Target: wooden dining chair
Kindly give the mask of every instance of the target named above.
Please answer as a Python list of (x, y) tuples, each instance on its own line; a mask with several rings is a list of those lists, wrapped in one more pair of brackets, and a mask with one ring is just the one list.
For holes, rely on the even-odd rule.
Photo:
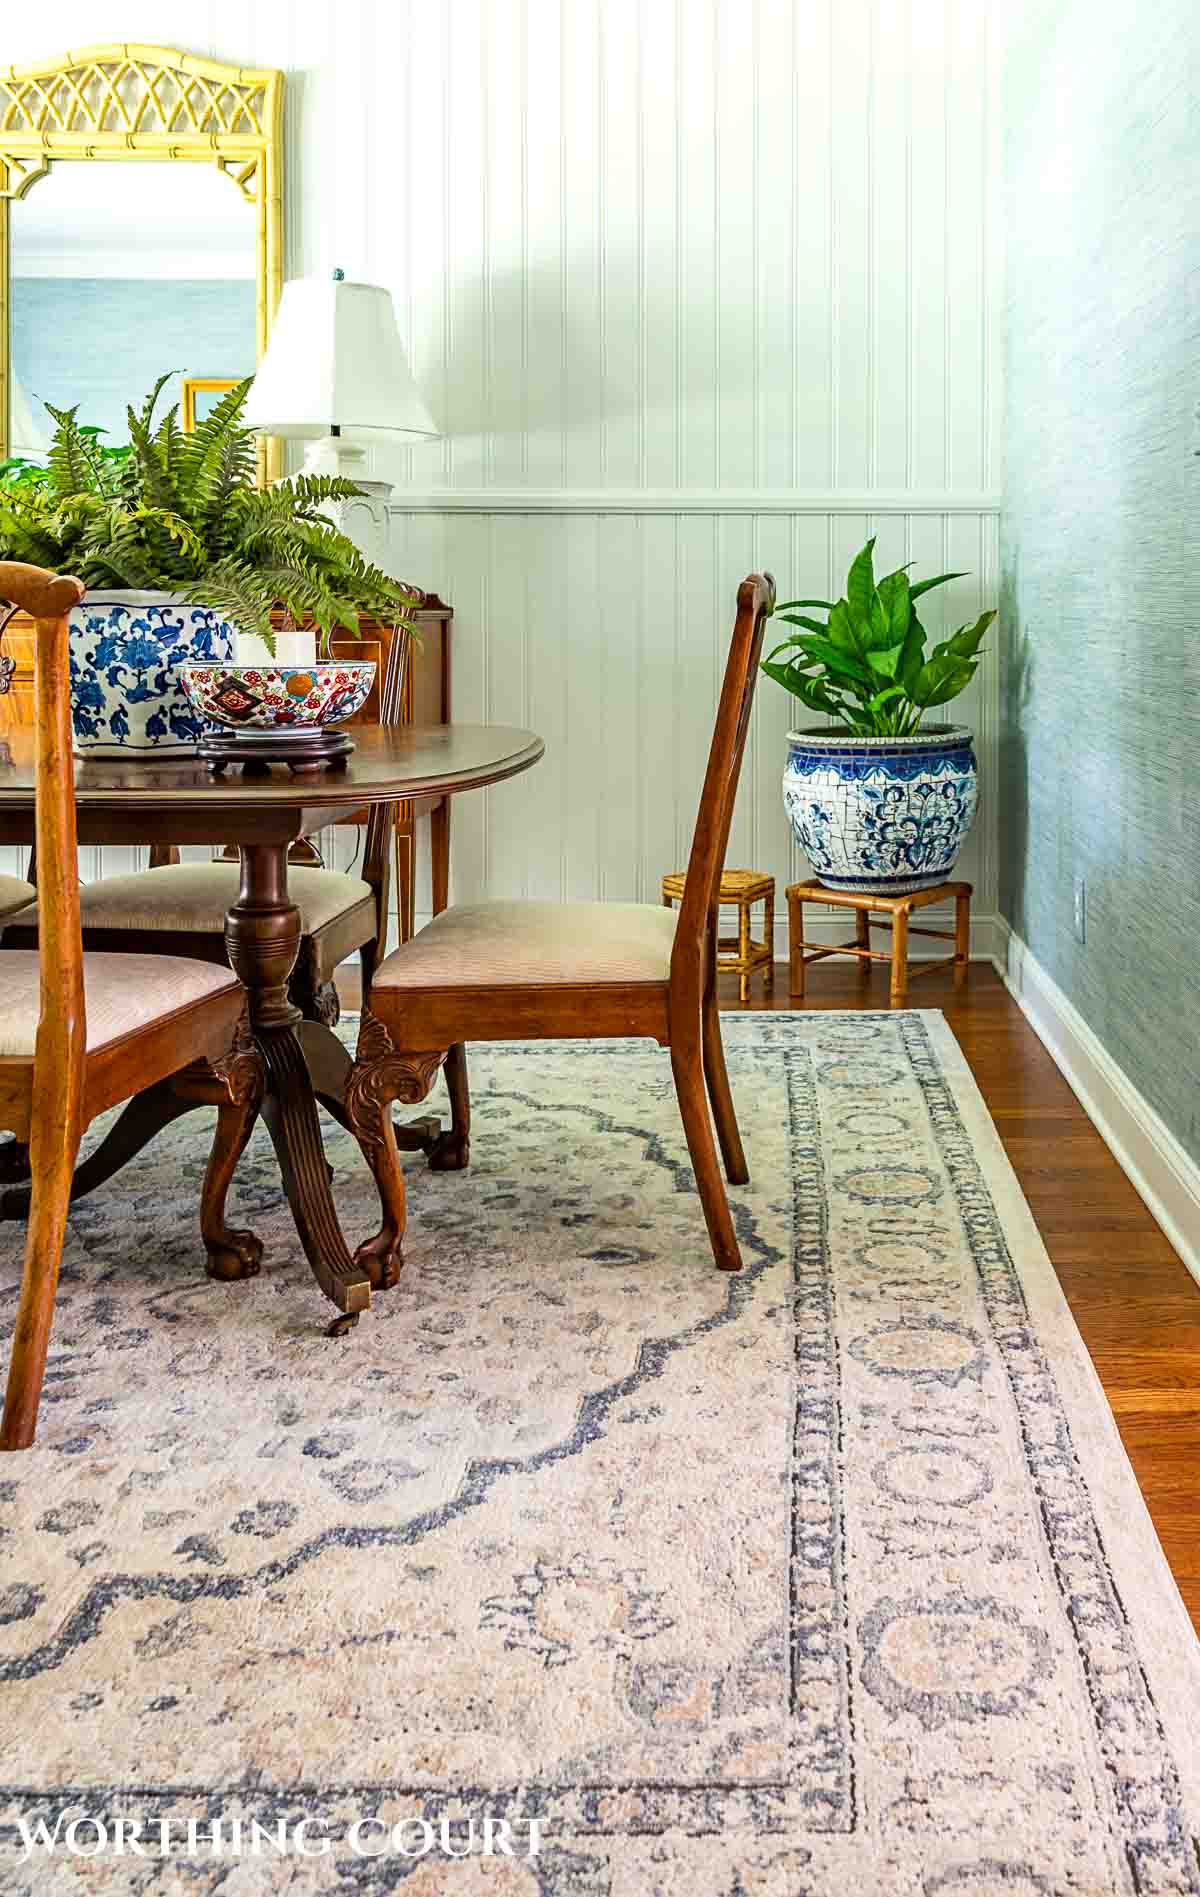
[(774, 604), (772, 577), (750, 575), (738, 589), (737, 612), (680, 909), (629, 903), (494, 902), (448, 908), (381, 963), (365, 1000), (355, 1064), (344, 1096), (358, 1137), (376, 1138), (393, 1102), (422, 1100), (450, 1050), (457, 1050), (459, 1107), (465, 1133), (470, 1128), (464, 1044), (479, 1041), (647, 1036), (668, 1047), (684, 1129), (716, 1263), (724, 1270), (739, 1270), (741, 1258), (714, 1144), (710, 1104), (728, 1181), (745, 1184), (748, 1175), (725, 1066), (716, 997), (718, 892), (757, 674), (765, 621)]
[(77, 864), (67, 612), (85, 596), (81, 582), (27, 565), (0, 561), (0, 600), (16, 603), (36, 621), (36, 828), (43, 951), (0, 948), (0, 1125), (29, 1144), (32, 1181), (22, 1275), (0, 1435), (0, 1450), (25, 1449), (34, 1438), (77, 1152), (82, 1133), (97, 1115), (199, 1060), (221, 1061), (232, 1053), (245, 998), (233, 972), (202, 960), (133, 954), (83, 954)]
[[(152, 867), (90, 882), (80, 892), (85, 949), (180, 955), (226, 965), (225, 917), (237, 896), (240, 873), (235, 850), (229, 860), (182, 863), (171, 845), (160, 845), (151, 855)], [(289, 866), (288, 891), (301, 913), (302, 941), (290, 984), (290, 997), (305, 1017), (335, 1025), (339, 1010), (333, 976), (339, 964), (354, 953), (359, 955), (365, 989), (386, 942), (392, 837), (396, 805), (388, 805), (377, 823), (367, 821), (361, 875), (296, 863)], [(401, 629), (390, 641), (388, 665), (380, 689), (380, 724), (385, 727), (401, 724), (404, 674), (410, 641)], [(37, 941), (38, 908), (31, 907), (0, 922), (7, 946), (33, 946)], [(154, 863), (159, 852), (169, 860)]]

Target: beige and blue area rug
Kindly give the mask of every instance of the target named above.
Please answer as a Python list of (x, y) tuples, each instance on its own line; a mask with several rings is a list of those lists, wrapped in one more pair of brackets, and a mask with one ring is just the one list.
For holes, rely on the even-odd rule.
[[(269, 1244), (262, 1278), (221, 1287), (203, 1277), (193, 1218), (207, 1141), (203, 1115), (182, 1124), (73, 1216), (39, 1448), (0, 1464), (0, 1882), (9, 1891), (402, 1891), (405, 1897), (1104, 1897), (1200, 1892), (1199, 1657), (1099, 1388), (992, 1125), (942, 1017), (917, 1013), (732, 1017), (724, 1024), (753, 1183), (733, 1196), (747, 1270), (729, 1279), (712, 1268), (663, 1052), (646, 1043), (473, 1050), (474, 1165), (462, 1176), (411, 1168), (411, 1221), (404, 1280), (346, 1340), (323, 1337), (324, 1306), (299, 1255), (265, 1140), (257, 1137), (241, 1173), (241, 1211)], [(371, 1229), (374, 1198), (349, 1141), (331, 1136), (340, 1200), (352, 1235)], [(1, 1231), (3, 1311), (11, 1325), (16, 1235)], [(158, 1850), (156, 1858), (113, 1849), (120, 1815)]]

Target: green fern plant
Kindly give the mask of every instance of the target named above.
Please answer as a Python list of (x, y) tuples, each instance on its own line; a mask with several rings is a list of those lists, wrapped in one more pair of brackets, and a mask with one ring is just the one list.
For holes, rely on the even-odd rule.
[(181, 431), (175, 406), (156, 423), (154, 413), (166, 376), (162, 376), (140, 410), (128, 408), (129, 448), (101, 448), (97, 430), (77, 423), (78, 408), (61, 409), (45, 404), (56, 426), (45, 467), (8, 463), (0, 474), (0, 556), (73, 573), (88, 586), (160, 591), (212, 608), (244, 631), (259, 633), (274, 652), (273, 613), (320, 628), (323, 653), (336, 627), (353, 626), (359, 613), (408, 625), (420, 595), (372, 566), (324, 512), (329, 503), (359, 497), (363, 491), (345, 478), (299, 476), (266, 489), (256, 487), (256, 437), (240, 420), (252, 377), (225, 394), (190, 436)]
[[(41, 461), (18, 455), (0, 459), (0, 487), (28, 487), (46, 479), (46, 469)], [(92, 447), (101, 467), (115, 474), (128, 460), (133, 452), (131, 444), (112, 446), (101, 443), (99, 437), (108, 432), (100, 426), (79, 424), (79, 432)]]

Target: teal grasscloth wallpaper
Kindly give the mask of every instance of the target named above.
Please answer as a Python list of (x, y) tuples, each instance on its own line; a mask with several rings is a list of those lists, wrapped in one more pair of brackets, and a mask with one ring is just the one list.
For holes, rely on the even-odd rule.
[[(1041, 8), (1011, 50), (1006, 77), (1007, 315), (1006, 511), (1002, 531), (1002, 646), (1001, 912), (1193, 1157), (1200, 1159), (1200, 355), (1200, 6), (1190, 0), (1064, 0)], [(1074, 878), (1086, 880), (1086, 942), (1074, 936)]]

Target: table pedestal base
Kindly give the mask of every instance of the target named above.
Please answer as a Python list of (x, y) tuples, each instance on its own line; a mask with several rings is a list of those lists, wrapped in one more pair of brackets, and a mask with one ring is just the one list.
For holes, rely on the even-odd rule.
[[(372, 1290), (395, 1285), (402, 1263), (407, 1199), (390, 1105), (365, 1084), (366, 1071), (325, 1024), (304, 1019), (288, 998), (288, 983), (301, 941), (300, 914), (286, 896), (287, 845), (245, 845), (239, 897), (227, 917), (226, 940), (232, 965), (247, 991), (247, 1013), (230, 1052), (213, 1066), (201, 1062), (146, 1089), (128, 1103), (100, 1145), (76, 1171), (71, 1196), (74, 1202), (107, 1181), (171, 1122), (201, 1106), (217, 1106), (217, 1126), (202, 1191), (201, 1224), (209, 1275), (225, 1282), (253, 1277), (261, 1269), (262, 1245), (256, 1234), (226, 1224), (226, 1199), (238, 1163), (260, 1114), (268, 1127), (301, 1243), (317, 1283), (340, 1315), (332, 1328), (343, 1330), (370, 1306)], [(353, 1134), (372, 1172), (381, 1201), (381, 1229), (351, 1252), (338, 1223), (320, 1131), (318, 1103)], [(466, 1164), (467, 1139), (461, 1130), (442, 1133), (438, 1121), (425, 1119), (399, 1131), (404, 1148), (426, 1150), (434, 1167)], [(0, 1192), (0, 1220), (27, 1218), (31, 1189), (22, 1184)], [(418, 1091), (408, 1097), (421, 1098), (444, 1055), (438, 1054)]]
[[(352, 1068), (351, 1058), (331, 1030), (319, 1023), (305, 1021), (288, 997), (288, 982), (300, 949), (300, 913), (287, 894), (287, 845), (243, 845), (239, 895), (226, 920), (226, 943), (231, 964), (248, 992), (249, 1028), (244, 1058), (261, 1063), (260, 1098), (262, 1111), (279, 1161), (283, 1184), (310, 1267), (323, 1292), (345, 1317), (354, 1317), (370, 1306), (371, 1290), (395, 1283), (400, 1267), (406, 1214), (403, 1176), (391, 1126), (358, 1125), (346, 1097)], [(375, 1178), (384, 1214), (380, 1231), (351, 1254), (338, 1221), (320, 1134), (317, 1101), (355, 1134)], [(225, 1157), (219, 1169), (222, 1186), (209, 1210), (223, 1226), (223, 1196), (234, 1165)], [(246, 1143), (242, 1128), (230, 1128), (229, 1141)]]

